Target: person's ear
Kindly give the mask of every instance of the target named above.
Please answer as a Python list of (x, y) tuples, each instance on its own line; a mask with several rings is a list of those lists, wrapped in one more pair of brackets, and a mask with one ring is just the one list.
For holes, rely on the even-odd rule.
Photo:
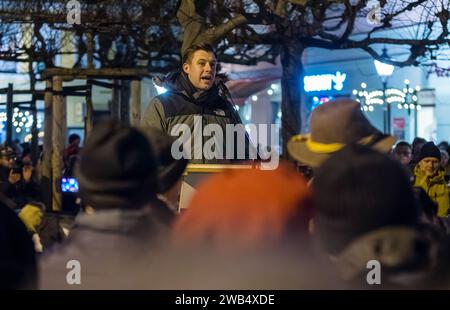
[(188, 63), (184, 63), (183, 66), (183, 71), (187, 74), (189, 74), (190, 65)]

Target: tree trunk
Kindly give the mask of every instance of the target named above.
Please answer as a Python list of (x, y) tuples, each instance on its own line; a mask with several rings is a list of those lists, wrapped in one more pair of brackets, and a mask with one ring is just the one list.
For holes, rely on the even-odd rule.
[(177, 12), (177, 18), (179, 22), (182, 26), (184, 30), (182, 47), (181, 48), (181, 55), (183, 55), (184, 51), (195, 42), (195, 41), (202, 33), (207, 28), (203, 17), (197, 14), (195, 4), (195, 0), (181, 0), (181, 2)]
[(291, 137), (299, 133), (301, 129), (301, 117), (300, 113), (301, 109), (301, 96), (303, 88), (303, 81), (302, 79), (303, 67), (301, 59), (304, 47), (287, 41), (282, 47), (281, 52), (281, 62), (283, 71), (281, 80), (282, 96), (281, 110), (282, 114), (281, 125), (281, 140), (284, 158), (290, 158), (287, 152), (287, 144)]

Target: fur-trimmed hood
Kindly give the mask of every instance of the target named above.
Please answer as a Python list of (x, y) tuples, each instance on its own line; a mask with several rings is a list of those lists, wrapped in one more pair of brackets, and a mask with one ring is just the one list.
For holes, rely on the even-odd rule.
[[(177, 72), (172, 72), (165, 75), (159, 75), (152, 78), (153, 82), (156, 86), (165, 88), (168, 90), (176, 90), (178, 89), (177, 84), (177, 80), (181, 77), (179, 76), (183, 75), (187, 76), (181, 71), (175, 71)], [(216, 74), (214, 85), (219, 86), (220, 84), (224, 84), (229, 81), (229, 80), (228, 76), (224, 73), (218, 73), (220, 74)]]

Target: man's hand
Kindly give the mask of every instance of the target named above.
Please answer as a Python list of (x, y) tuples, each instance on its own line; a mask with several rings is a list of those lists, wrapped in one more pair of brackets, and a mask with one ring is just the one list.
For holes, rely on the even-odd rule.
[(31, 166), (25, 166), (24, 165), (22, 174), (25, 182), (28, 183), (30, 182), (33, 170)]
[(21, 174), (19, 173), (14, 173), (14, 172), (11, 168), (9, 175), (8, 180), (10, 184), (14, 184), (21, 180)]

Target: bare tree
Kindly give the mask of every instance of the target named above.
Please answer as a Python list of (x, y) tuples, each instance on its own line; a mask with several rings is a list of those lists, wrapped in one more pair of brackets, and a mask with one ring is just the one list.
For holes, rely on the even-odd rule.
[[(303, 65), (302, 56), (305, 49), (315, 47), (333, 50), (356, 48), (364, 50), (376, 59), (398, 66), (418, 65), (432, 58), (440, 57), (440, 50), (449, 46), (447, 23), (450, 15), (448, 1), (416, 0), (378, 0), (379, 9), (367, 5), (369, 1), (361, 0), (131, 0), (81, 0), (81, 24), (67, 24), (67, 1), (57, 0), (17, 0), (0, 2), (0, 60), (44, 62), (48, 68), (54, 65), (54, 56), (61, 54), (77, 54), (76, 68), (85, 66), (89, 42), (97, 67), (145, 67), (152, 73), (165, 73), (179, 68), (180, 52), (193, 43), (203, 41), (215, 44), (221, 61), (249, 65), (264, 61), (274, 63), (280, 56), (282, 68), (282, 135), (284, 147), (291, 136), (299, 132), (301, 125), (300, 113)], [(402, 59), (383, 59), (381, 52), (383, 46), (405, 50)], [(32, 29), (28, 42), (21, 43), (23, 28), (28, 24)], [(372, 22), (368, 23), (368, 16), (372, 16)], [(87, 40), (90, 33), (92, 40)]]
[[(299, 132), (301, 127), (300, 108), (302, 103), (299, 89), (303, 89), (301, 77), (303, 72), (302, 55), (306, 48), (315, 47), (333, 50), (356, 48), (362, 49), (378, 60), (398, 66), (418, 65), (429, 59), (433, 52), (449, 45), (447, 22), (450, 16), (448, 1), (439, 1), (417, 0), (377, 1), (379, 7), (367, 6), (368, 1), (356, 0), (279, 0), (275, 1), (255, 0), (217, 0), (213, 1), (199, 0), (182, 0), (177, 15), (185, 30), (183, 44), (183, 48), (197, 41), (204, 41), (217, 44), (222, 54), (221, 61), (251, 65), (261, 61), (273, 62), (280, 55), (283, 72), (282, 77), (282, 125), (283, 151), (291, 136)], [(396, 60), (384, 59), (381, 52), (381, 46), (395, 46), (404, 50), (405, 58)], [(367, 19), (373, 14), (372, 20)]]

